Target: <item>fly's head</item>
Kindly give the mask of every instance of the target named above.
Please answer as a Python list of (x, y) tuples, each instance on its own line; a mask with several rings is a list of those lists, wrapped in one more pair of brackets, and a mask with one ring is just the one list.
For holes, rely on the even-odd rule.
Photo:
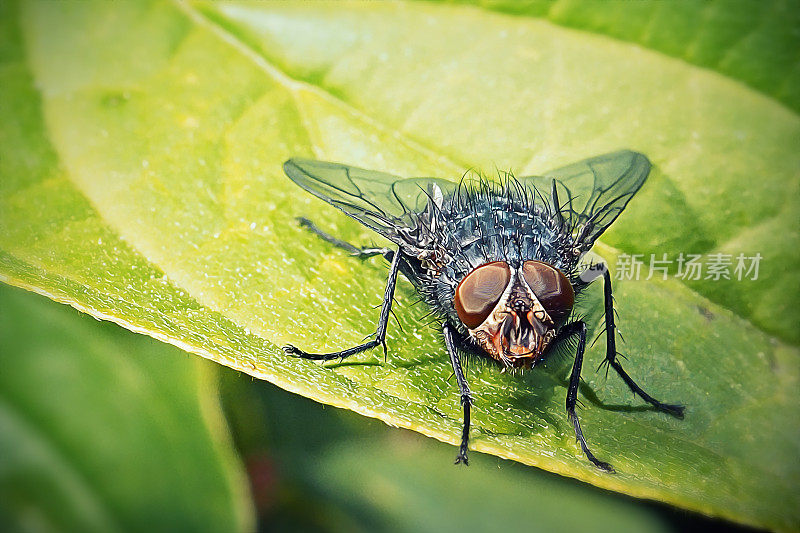
[(492, 357), (508, 367), (531, 366), (538, 360), (555, 337), (558, 328), (568, 317), (574, 304), (575, 294), (569, 279), (559, 270), (545, 262), (531, 260), (523, 262), (520, 268), (514, 268), (502, 260), (483, 264), (472, 270), (457, 286), (454, 297), (454, 306), (459, 319), (467, 327), (472, 338)]

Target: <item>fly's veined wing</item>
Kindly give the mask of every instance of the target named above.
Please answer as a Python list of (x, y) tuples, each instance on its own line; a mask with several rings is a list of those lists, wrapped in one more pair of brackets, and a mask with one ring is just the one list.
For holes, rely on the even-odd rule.
[(414, 226), (414, 214), (424, 211), (430, 202), (441, 204), (441, 199), (454, 191), (457, 185), (446, 180), (434, 178), (412, 178), (404, 179), (391, 174), (334, 163), (305, 159), (294, 158), (284, 162), (284, 171), (291, 180), (310, 193), (329, 203), (373, 230), (394, 241), (398, 240), (398, 229)]
[(641, 187), (650, 172), (651, 164), (643, 154), (627, 150), (623, 150), (587, 159), (547, 173), (543, 176), (527, 177), (519, 179), (523, 184), (535, 186), (539, 193), (549, 199), (552, 205), (558, 204), (558, 209), (567, 224), (575, 233), (577, 241), (587, 251), (594, 242), (613, 222), (620, 214), (633, 196)]

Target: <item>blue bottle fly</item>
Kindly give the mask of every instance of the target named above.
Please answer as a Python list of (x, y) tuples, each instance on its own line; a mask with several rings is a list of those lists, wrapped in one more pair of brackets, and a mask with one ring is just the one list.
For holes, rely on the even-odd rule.
[(572, 313), (575, 300), (594, 278), (603, 277), (606, 344), (605, 364), (614, 369), (633, 392), (659, 410), (682, 419), (684, 406), (663, 403), (650, 396), (625, 372), (617, 357), (611, 277), (606, 268), (587, 268), (580, 259), (611, 224), (646, 180), (651, 166), (645, 155), (626, 150), (591, 158), (544, 175), (516, 178), (506, 173), (498, 182), (466, 178), (457, 183), (437, 178), (400, 178), (393, 175), (334, 163), (292, 158), (283, 165), (288, 177), (305, 190), (327, 202), (394, 243), (392, 248), (359, 248), (319, 230), (311, 221), (301, 218), (301, 223), (325, 240), (365, 259), (381, 253), (391, 264), (375, 337), (363, 344), (332, 353), (310, 353), (289, 345), (283, 348), (288, 355), (317, 360), (341, 359), (381, 345), (386, 352), (385, 336), (398, 273), (405, 275), (440, 320), (444, 342), (459, 386), (464, 415), (461, 445), (455, 462), (466, 464), (472, 399), (459, 357), (464, 353), (476, 353), (490, 358), (506, 369), (535, 367), (562, 339), (577, 338), (577, 347), (566, 396), (566, 408), (579, 444), (589, 461), (602, 470), (614, 471), (610, 464), (596, 458), (586, 442), (575, 410), (586, 341), (586, 324)]

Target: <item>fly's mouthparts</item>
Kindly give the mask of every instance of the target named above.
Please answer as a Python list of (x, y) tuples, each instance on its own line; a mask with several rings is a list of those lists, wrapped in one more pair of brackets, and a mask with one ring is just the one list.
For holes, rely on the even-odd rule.
[(543, 352), (554, 336), (554, 330), (541, 323), (534, 318), (533, 311), (518, 313), (512, 310), (498, 310), (497, 316), (502, 318), (489, 327), (476, 332), (476, 338), (488, 353), (505, 365), (516, 366), (531, 364), (536, 357)]
[(512, 345), (521, 345), (528, 346), (532, 331), (527, 324), (523, 324), (520, 314), (514, 317), (514, 326), (510, 333), (511, 333), (510, 338)]

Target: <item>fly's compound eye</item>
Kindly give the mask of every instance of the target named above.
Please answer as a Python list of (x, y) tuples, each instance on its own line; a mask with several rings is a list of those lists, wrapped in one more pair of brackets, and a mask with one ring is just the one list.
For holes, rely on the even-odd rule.
[(476, 268), (461, 281), (456, 289), (454, 302), (456, 311), (461, 321), (470, 329), (475, 329), (483, 323), (498, 303), (510, 281), (511, 273), (509, 266), (504, 262), (498, 261), (485, 264)]
[(531, 260), (524, 263), (522, 270), (524, 279), (542, 305), (553, 320), (557, 323), (566, 319), (574, 304), (574, 290), (566, 276), (559, 270), (546, 263)]

